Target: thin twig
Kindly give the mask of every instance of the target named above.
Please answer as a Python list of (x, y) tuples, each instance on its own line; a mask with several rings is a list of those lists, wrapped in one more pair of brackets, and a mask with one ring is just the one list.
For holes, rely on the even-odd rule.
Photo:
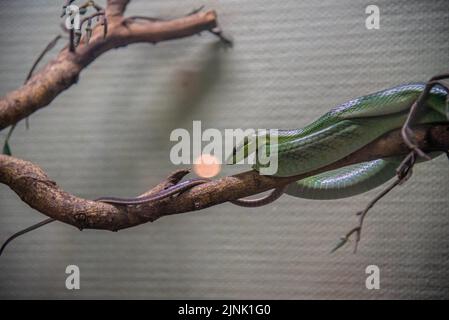
[(105, 39), (107, 35), (108, 31), (108, 22), (107, 17), (105, 14), (103, 17), (103, 39)]
[[(46, 54), (47, 53), (56, 45), (58, 41), (61, 37), (61, 35), (57, 35), (55, 38), (50, 41), (34, 62), (25, 79), (24, 84), (26, 84), (32, 76), (37, 66)], [(16, 127), (18, 122), (16, 122), (16, 123), (12, 125), (5, 139), (3, 147), (4, 151), (9, 144), (9, 142), (10, 138), (13, 132)], [(26, 128), (29, 129), (29, 119), (28, 116), (25, 120)]]
[(75, 53), (75, 32), (73, 28), (69, 30), (69, 51), (73, 53), (74, 51)]
[(352, 235), (355, 233), (356, 235), (355, 243), (354, 248), (354, 253), (356, 253), (359, 243), (361, 239), (361, 234), (364, 221), (369, 210), (374, 207), (377, 202), (384, 197), (397, 186), (402, 184), (411, 177), (412, 173), (412, 169), (415, 163), (416, 159), (414, 150), (403, 160), (401, 167), (402, 171), (398, 172), (398, 175), (395, 181), (392, 183), (374, 198), (368, 204), (364, 209), (356, 214), (359, 217), (357, 226), (351, 229), (344, 237), (340, 238), (340, 240), (337, 244), (331, 251), (331, 254), (347, 243)]
[[(358, 225), (347, 233), (330, 252), (334, 252), (345, 244), (346, 244), (352, 234), (356, 233), (356, 239), (354, 252), (356, 252), (358, 244), (360, 241), (363, 222), (368, 211), (382, 198), (398, 185), (402, 184), (411, 177), (413, 168), (416, 162), (416, 157), (418, 156), (431, 161), (431, 157), (426, 154), (418, 145), (411, 126), (417, 117), (418, 113), (424, 109), (425, 107), (424, 103), (428, 98), (433, 88), (438, 85), (442, 86), (448, 92), (447, 103), (449, 100), (449, 86), (440, 80), (449, 78), (449, 73), (444, 73), (433, 77), (426, 83), (425, 87), (411, 107), (406, 120), (401, 129), (401, 136), (403, 141), (411, 151), (404, 159), (397, 169), (397, 180), (387, 188), (380, 194), (373, 199), (363, 211), (356, 213), (360, 216)], [(449, 154), (446, 149), (444, 151), (449, 159)]]
[(96, 17), (100, 17), (101, 16), (105, 17), (105, 12), (103, 11), (99, 11), (83, 18), (80, 23), (80, 29), (82, 29), (83, 25), (85, 22), (90, 20)]
[(66, 8), (76, 0), (66, 0), (65, 4), (63, 5), (62, 10), (61, 18), (63, 18), (66, 14)]
[(96, 11), (100, 11), (104, 10), (104, 8), (97, 4), (92, 0), (89, 0), (80, 6), (78, 7), (81, 9), (86, 9), (90, 7), (93, 7)]
[(230, 38), (224, 35), (222, 30), (218, 27), (210, 30), (207, 30), (212, 34), (218, 37), (222, 43), (228, 47), (232, 48), (233, 46), (233, 40)]
[(34, 62), (31, 68), (28, 73), (25, 81), (24, 83), (25, 85), (32, 76), (37, 66), (43, 58), (50, 50), (54, 48), (58, 41), (62, 37), (61, 35), (57, 35), (55, 38), (50, 41)]
[(43, 221), (33, 225), (32, 226), (20, 231), (16, 233), (10, 237), (4, 242), (0, 248), (0, 256), (1, 256), (4, 250), (9, 243), (16, 238), (24, 234), (34, 230), (41, 227), (54, 221), (54, 219), (50, 218), (44, 220)]
[[(171, 174), (164, 180), (156, 186), (140, 196), (138, 197), (146, 197), (151, 195), (155, 195), (172, 186), (177, 184), (184, 176), (190, 172), (190, 170), (182, 169), (175, 172)], [(53, 218), (49, 218), (22, 230), (16, 233), (11, 236), (4, 242), (0, 248), (0, 257), (6, 247), (10, 242), (18, 237), (41, 227), (55, 221)]]
[(4, 154), (11, 155), (11, 151), (9, 143), (9, 141), (11, 137), (13, 132), (17, 125), (17, 123), (16, 123), (12, 125), (5, 138), (4, 144), (2, 149)]
[(431, 158), (427, 155), (418, 147), (414, 141), (413, 134), (413, 130), (410, 128), (417, 117), (418, 113), (425, 108), (425, 102), (429, 96), (432, 89), (437, 85), (443, 86), (449, 93), (449, 89), (448, 85), (440, 81), (441, 80), (449, 78), (449, 73), (445, 73), (432, 77), (426, 84), (424, 89), (421, 93), (418, 98), (413, 104), (410, 109), (409, 113), (401, 131), (404, 142), (408, 147), (421, 157), (427, 160), (431, 160)]

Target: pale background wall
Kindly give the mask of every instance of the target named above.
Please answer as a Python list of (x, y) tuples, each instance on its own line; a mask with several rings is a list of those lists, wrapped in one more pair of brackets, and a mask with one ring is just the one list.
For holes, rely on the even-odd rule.
[[(141, 44), (107, 53), (82, 73), (78, 84), (62, 94), (48, 107), (32, 115), (30, 131), (21, 122), (11, 141), (14, 155), (40, 165), (67, 191), (89, 199), (104, 195), (135, 195), (153, 185), (176, 167), (169, 163), (169, 133), (176, 128), (191, 128), (191, 120), (202, 120), (205, 128), (297, 128), (310, 122), (335, 105), (351, 98), (405, 82), (422, 81), (449, 68), (448, 1), (375, 1), (381, 10), (381, 28), (377, 31), (365, 30), (365, 8), (372, 1), (267, 1), (133, 0), (127, 14), (166, 16), (181, 15), (203, 4), (218, 11), (221, 25), (235, 39), (235, 49), (221, 51), (210, 34), (152, 46)], [(356, 221), (354, 213), (367, 203), (376, 192), (338, 201), (306, 201), (285, 196), (272, 205), (259, 209), (245, 209), (226, 204), (198, 212), (162, 218), (156, 222), (116, 233), (87, 230), (82, 232), (61, 223), (52, 224), (15, 241), (0, 259), (0, 298), (394, 298), (449, 298), (448, 178), (449, 170), (447, 159), (441, 158), (417, 168), (414, 178), (375, 207), (368, 219), (359, 252), (354, 256), (348, 247), (333, 255), (327, 254), (331, 247)], [(45, 45), (59, 30), (60, 6), (53, 1), (0, 0), (0, 95), (21, 85), (32, 62)], [(6, 186), (0, 184), (0, 238), (4, 239), (16, 231), (40, 220), (44, 217), (27, 206)], [(381, 267), (381, 291), (366, 291), (364, 269), (369, 263)], [(76, 263), (81, 269), (81, 291), (65, 290), (65, 266)]]

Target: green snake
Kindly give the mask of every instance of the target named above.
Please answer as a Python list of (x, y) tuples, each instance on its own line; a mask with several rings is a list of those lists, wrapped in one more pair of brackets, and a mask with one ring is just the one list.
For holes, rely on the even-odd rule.
[[(278, 169), (275, 176), (284, 177), (299, 175), (331, 164), (358, 150), (388, 132), (402, 127), (407, 118), (411, 107), (425, 88), (426, 83), (412, 83), (398, 86), (351, 100), (334, 108), (318, 119), (302, 129), (282, 130), (277, 133), (277, 151)], [(258, 199), (240, 199), (229, 201), (237, 205), (248, 207), (254, 207), (267, 204), (279, 198), (283, 193), (300, 198), (315, 199), (336, 199), (353, 196), (370, 190), (384, 183), (396, 175), (396, 169), (402, 161), (404, 157), (391, 157), (352, 165), (315, 175), (276, 189), (268, 196)], [(423, 111), (417, 118), (416, 123), (423, 124), (449, 123), (449, 110), (446, 102), (447, 92), (444, 87), (437, 85), (430, 91)], [(161, 200), (183, 192), (197, 185), (208, 182), (208, 179), (191, 179), (171, 186), (155, 195), (134, 198), (102, 197), (94, 200), (117, 205), (137, 205)], [(246, 140), (231, 156), (233, 162), (239, 162), (242, 158), (238, 158), (237, 151), (242, 150), (243, 158), (248, 157), (251, 145), (257, 144), (259, 136), (253, 136)], [(56, 220), (50, 218), (12, 235), (0, 249), (0, 255), (8, 243), (16, 237)], [(262, 166), (259, 162), (252, 167), (259, 172)], [(257, 148), (270, 148), (269, 142)], [(432, 153), (431, 157), (438, 156), (442, 153)]]
[[(278, 131), (277, 138), (277, 152), (278, 169), (275, 176), (284, 177), (293, 176), (309, 172), (333, 163), (358, 150), (388, 132), (402, 127), (408, 115), (412, 105), (424, 89), (426, 83), (412, 83), (398, 86), (354, 99), (337, 106), (312, 123), (301, 129), (285, 130)], [(384, 183), (396, 175), (396, 170), (404, 157), (391, 157), (348, 166), (309, 177), (290, 184), (282, 190), (277, 190), (278, 197), (283, 192), (289, 195), (301, 198), (314, 199), (337, 199), (353, 196), (370, 190)], [(434, 86), (430, 92), (423, 112), (418, 117), (415, 123), (422, 124), (445, 123), (449, 122), (449, 111), (446, 101), (447, 91), (441, 86)], [(231, 160), (236, 163), (249, 156), (251, 145), (256, 144), (259, 137), (256, 135), (246, 140), (243, 144), (236, 149)], [(258, 171), (264, 166), (257, 162), (252, 168)], [(270, 146), (269, 142), (261, 146), (257, 146), (256, 152), (262, 148), (266, 148)], [(247, 200), (235, 200), (236, 204), (245, 205)], [(256, 206), (253, 199), (247, 206)], [(242, 151), (242, 158), (237, 156), (238, 150)], [(432, 159), (442, 153), (432, 153)]]

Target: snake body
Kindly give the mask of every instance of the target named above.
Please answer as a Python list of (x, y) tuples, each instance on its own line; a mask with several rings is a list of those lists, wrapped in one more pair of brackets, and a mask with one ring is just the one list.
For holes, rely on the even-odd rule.
[(196, 179), (190, 179), (179, 183), (169, 187), (163, 190), (158, 193), (145, 196), (129, 198), (117, 197), (107, 196), (98, 198), (93, 201), (97, 201), (111, 204), (126, 205), (138, 205), (146, 203), (153, 202), (167, 198), (173, 195), (181, 193), (198, 185), (203, 184), (210, 181), (209, 179), (203, 179), (200, 178)]
[[(363, 147), (388, 132), (402, 127), (412, 105), (424, 89), (425, 83), (412, 83), (398, 86), (361, 97), (347, 102), (337, 106), (315, 121), (302, 129), (284, 130), (278, 131), (277, 138), (277, 152), (278, 169), (275, 176), (285, 177), (297, 175), (317, 169), (338, 161)], [(395, 176), (397, 167), (403, 159), (401, 156), (392, 158), (379, 159), (349, 166), (326, 172), (300, 180), (287, 186), (285, 193), (296, 197), (312, 199), (335, 199), (353, 196), (370, 190), (384, 183)], [(420, 124), (441, 123), (447, 123), (449, 119), (449, 114), (446, 102), (447, 91), (442, 87), (437, 86), (432, 89), (426, 103), (425, 112), (421, 113), (416, 122)], [(250, 146), (257, 143), (258, 136), (253, 136), (246, 140), (233, 154), (233, 159), (236, 163), (242, 159), (237, 157), (237, 151), (242, 150), (243, 158), (249, 156)], [(270, 141), (257, 147), (256, 151), (266, 148), (264, 152), (269, 153)], [(263, 167), (259, 162), (252, 167), (258, 171)]]
[[(402, 85), (361, 97), (339, 105), (309, 125), (301, 129), (285, 130), (279, 131), (276, 140), (278, 168), (276, 176), (282, 177), (299, 175), (325, 166), (335, 162), (363, 147), (389, 131), (400, 128), (405, 121), (412, 105), (425, 88), (424, 82)], [(238, 206), (255, 207), (267, 204), (277, 199), (284, 193), (296, 197), (314, 199), (335, 199), (353, 196), (375, 188), (395, 176), (397, 167), (404, 157), (392, 157), (394, 158), (379, 159), (345, 167), (315, 175), (276, 189), (268, 196), (258, 199), (238, 199), (230, 201)], [(164, 199), (183, 192), (195, 186), (210, 181), (207, 179), (191, 179), (171, 186), (155, 194), (136, 198), (102, 197), (94, 200), (117, 205), (138, 205)], [(421, 124), (432, 123), (447, 123), (449, 119), (449, 111), (446, 101), (447, 93), (443, 87), (436, 86), (431, 91), (426, 103), (426, 107), (416, 121)], [(237, 157), (237, 151), (242, 150), (243, 158), (249, 155), (250, 146), (257, 143), (259, 136), (254, 136), (247, 139), (240, 147), (235, 149), (232, 158), (233, 162), (239, 162), (242, 158)], [(21, 231), (8, 238), (0, 249), (0, 256), (8, 243), (16, 237), (54, 221), (50, 218)], [(269, 150), (271, 140), (257, 148), (266, 148), (265, 153)], [(260, 163), (256, 163), (253, 168), (258, 171), (263, 167)], [(440, 154), (432, 154), (433, 158)]]

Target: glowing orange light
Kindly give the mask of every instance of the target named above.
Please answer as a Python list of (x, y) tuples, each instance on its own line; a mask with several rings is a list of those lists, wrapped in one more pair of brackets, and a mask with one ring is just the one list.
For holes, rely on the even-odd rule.
[(193, 168), (195, 173), (199, 176), (205, 178), (210, 178), (216, 176), (221, 170), (221, 165), (219, 161), (215, 156), (208, 154), (201, 154), (194, 163)]

